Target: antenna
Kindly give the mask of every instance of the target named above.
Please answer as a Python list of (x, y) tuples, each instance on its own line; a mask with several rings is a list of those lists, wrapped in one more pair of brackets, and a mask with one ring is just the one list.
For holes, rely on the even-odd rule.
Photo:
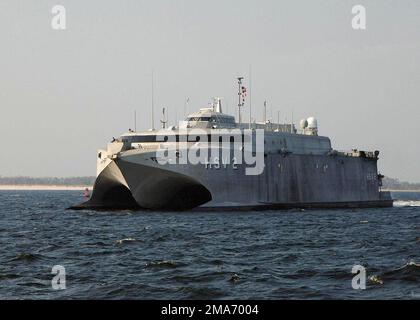
[(267, 121), (266, 117), (268, 115), (266, 114), (267, 112), (267, 102), (265, 99), (264, 104), (264, 108), (263, 121), (265, 125)]
[(293, 111), (292, 109), (291, 122), (290, 130), (292, 130), (289, 132), (293, 133), (293, 118), (294, 116)]
[(251, 129), (252, 111), (252, 67), (250, 64), (249, 69), (249, 129)]
[(278, 109), (277, 113), (278, 131), (280, 131), (280, 112)]
[(152, 69), (151, 87), (151, 130), (153, 131), (155, 130), (154, 123), (154, 70)]
[(134, 131), (137, 132), (137, 121), (136, 110), (134, 110)]

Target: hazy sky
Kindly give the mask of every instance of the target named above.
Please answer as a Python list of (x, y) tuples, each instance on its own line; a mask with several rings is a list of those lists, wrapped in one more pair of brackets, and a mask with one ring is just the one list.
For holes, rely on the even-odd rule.
[[(333, 0), (280, 1), (276, 0), (251, 1), (153, 0), (100, 1), (64, 0), (0, 0), (0, 134), (1, 138), (0, 175), (69, 176), (95, 174), (96, 149), (104, 147), (109, 140), (133, 127), (133, 110), (138, 110), (138, 129), (150, 129), (151, 72), (155, 70), (155, 93), (156, 117), (161, 106), (168, 108), (171, 122), (183, 115), (184, 97), (190, 97), (190, 111), (203, 107), (215, 96), (223, 97), (228, 113), (236, 111), (236, 75), (247, 77), (252, 64), (252, 96), (254, 116), (262, 119), (263, 101), (267, 98), (275, 119), (279, 109), (282, 120), (291, 118), (292, 111), (296, 122), (302, 117), (315, 116), (319, 120), (320, 134), (330, 137), (335, 148), (340, 150), (354, 148), (381, 151), (380, 170), (386, 175), (410, 181), (420, 181), (420, 150), (419, 146), (420, 106), (420, 0), (339, 1)], [(352, 5), (363, 4), (367, 10), (367, 31), (356, 31), (351, 28)], [(67, 30), (59, 31), (51, 29), (51, 8), (58, 4), (64, 5), (67, 12)]]

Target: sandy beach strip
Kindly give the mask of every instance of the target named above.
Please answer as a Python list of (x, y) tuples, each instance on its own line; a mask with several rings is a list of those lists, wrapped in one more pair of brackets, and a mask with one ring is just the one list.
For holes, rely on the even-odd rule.
[(50, 191), (71, 191), (84, 190), (87, 188), (92, 191), (93, 186), (72, 186), (50, 185), (0, 185), (0, 190), (38, 190), (43, 191), (41, 190)]

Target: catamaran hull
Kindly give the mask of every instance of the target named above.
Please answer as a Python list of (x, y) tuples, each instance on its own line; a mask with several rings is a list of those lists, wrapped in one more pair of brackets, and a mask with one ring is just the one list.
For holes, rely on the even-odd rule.
[(167, 210), (186, 210), (196, 208), (200, 210), (260, 210), (302, 208), (347, 208), (389, 207), (394, 204), (390, 194), (379, 191), (377, 172), (377, 159), (328, 155), (266, 154), (264, 172), (260, 175), (245, 175), (245, 165), (235, 166), (186, 165), (176, 164), (158, 165), (152, 158), (137, 154), (128, 154), (112, 161), (108, 165), (99, 175), (95, 183), (91, 199), (85, 203), (72, 207), (72, 209), (136, 209)]

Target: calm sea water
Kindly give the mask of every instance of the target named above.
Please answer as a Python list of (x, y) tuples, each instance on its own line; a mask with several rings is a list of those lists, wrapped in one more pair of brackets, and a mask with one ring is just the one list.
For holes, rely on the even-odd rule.
[[(83, 201), (80, 191), (0, 191), (0, 298), (7, 299), (217, 299), (320, 299), (328, 298), (349, 299), (420, 299), (420, 193), (395, 193), (393, 197), (400, 199), (394, 208), (354, 210), (274, 211), (238, 213), (193, 212), (179, 213), (66, 211), (67, 206)], [(366, 290), (354, 290), (351, 285), (352, 275), (351, 270), (354, 265), (366, 266), (368, 280)], [(66, 290), (53, 290), (51, 284), (53, 265), (64, 265), (66, 273)]]

